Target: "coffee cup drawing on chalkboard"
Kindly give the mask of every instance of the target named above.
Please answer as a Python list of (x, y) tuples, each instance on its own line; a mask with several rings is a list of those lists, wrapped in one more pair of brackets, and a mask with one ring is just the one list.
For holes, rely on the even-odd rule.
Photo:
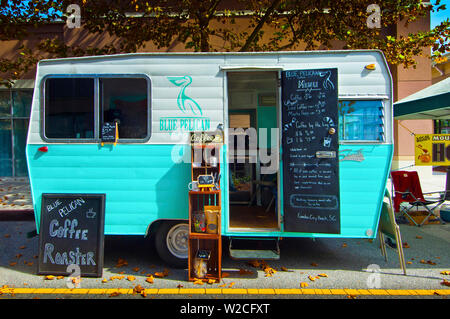
[(95, 218), (97, 213), (94, 211), (93, 210), (91, 207), (86, 213), (86, 217), (89, 218)]

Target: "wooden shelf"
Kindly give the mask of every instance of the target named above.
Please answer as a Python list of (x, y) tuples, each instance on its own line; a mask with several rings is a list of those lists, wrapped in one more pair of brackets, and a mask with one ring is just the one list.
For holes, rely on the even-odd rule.
[(221, 236), (221, 234), (217, 234), (201, 233), (191, 232), (189, 236), (190, 238), (201, 239), (219, 239)]
[(194, 191), (190, 190), (189, 193), (189, 195), (205, 195), (216, 194), (220, 194), (220, 190), (204, 191)]
[[(218, 188), (217, 190), (209, 190), (189, 191), (189, 254), (188, 275), (189, 281), (198, 280), (208, 280), (213, 279), (218, 282), (221, 278), (221, 258), (222, 252), (221, 229), (221, 192)], [(218, 160), (217, 166), (207, 165), (208, 161), (200, 158), (196, 162), (203, 165), (195, 167), (191, 164), (191, 180), (196, 181), (199, 175), (208, 174), (219, 176), (220, 170), (220, 164), (218, 150), (222, 145), (215, 143), (210, 144), (191, 144), (192, 150), (191, 155), (191, 163), (194, 163), (194, 149), (216, 148), (214, 155)], [(213, 211), (217, 211), (217, 233), (206, 233), (194, 232), (194, 215), (199, 212), (205, 212), (205, 207), (214, 207)], [(202, 259), (203, 269), (207, 270), (206, 275), (202, 278), (195, 277), (195, 263), (199, 261), (196, 254), (202, 250), (209, 251), (209, 259)], [(217, 185), (220, 189), (220, 179)]]

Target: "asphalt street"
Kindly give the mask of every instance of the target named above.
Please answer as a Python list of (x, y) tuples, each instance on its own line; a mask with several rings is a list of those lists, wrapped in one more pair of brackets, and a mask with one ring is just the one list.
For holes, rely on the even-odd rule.
[[(82, 278), (78, 288), (85, 289), (132, 289), (139, 285), (146, 289), (169, 289), (167, 294), (158, 296), (166, 298), (177, 297), (175, 290), (184, 289), (187, 295), (197, 295), (195, 289), (222, 289), (242, 291), (244, 295), (256, 289), (260, 292), (251, 297), (273, 297), (272, 289), (315, 289), (322, 292), (328, 289), (347, 289), (422, 290), (441, 290), (449, 287), (442, 285), (444, 279), (450, 279), (445, 272), (450, 270), (450, 256), (448, 249), (450, 238), (450, 225), (446, 225), (427, 225), (420, 228), (401, 224), (401, 233), (405, 247), (404, 251), (407, 264), (407, 276), (403, 275), (399, 265), (398, 255), (396, 249), (388, 249), (388, 261), (381, 254), (378, 239), (372, 241), (365, 239), (283, 239), (280, 243), (281, 259), (276, 261), (267, 261), (265, 265), (276, 271), (267, 276), (260, 263), (232, 260), (227, 253), (227, 239), (223, 243), (224, 250), (222, 267), (225, 276), (220, 283), (198, 285), (187, 281), (187, 269), (173, 269), (166, 266), (157, 255), (150, 240), (139, 236), (105, 236), (103, 276), (99, 278)], [(9, 288), (68, 288), (71, 283), (65, 278), (48, 280), (45, 276), (37, 275), (37, 260), (39, 244), (38, 236), (28, 238), (30, 233), (35, 229), (35, 221), (0, 221), (0, 287)], [(154, 277), (153, 284), (146, 281), (150, 274)], [(87, 297), (75, 292), (71, 297)], [(61, 297), (54, 294), (49, 298)], [(9, 296), (6, 292), (0, 298)]]
[[(50, 279), (37, 274), (39, 236), (30, 236), (36, 228), (31, 209), (31, 196), (27, 180), (23, 179), (3, 179), (0, 183), (0, 299), (41, 298), (85, 299), (104, 298), (130, 299), (135, 298), (187, 298), (192, 299), (215, 298), (269, 299), (292, 298), (431, 298), (446, 299), (450, 294), (449, 286), (442, 284), (450, 280), (450, 225), (432, 224), (421, 227), (400, 224), (407, 270), (405, 276), (400, 267), (397, 250), (388, 247), (388, 261), (382, 256), (378, 238), (374, 240), (360, 239), (335, 239), (286, 238), (280, 241), (281, 259), (276, 261), (241, 261), (230, 259), (228, 252), (228, 240), (224, 237), (222, 266), (223, 274), (222, 282), (200, 285), (188, 281), (187, 270), (171, 268), (164, 264), (154, 250), (152, 241), (141, 236), (106, 236), (104, 246), (104, 262), (103, 273), (100, 278), (82, 278), (76, 288), (69, 278), (55, 276)], [(136, 293), (136, 286), (144, 289), (142, 293)]]

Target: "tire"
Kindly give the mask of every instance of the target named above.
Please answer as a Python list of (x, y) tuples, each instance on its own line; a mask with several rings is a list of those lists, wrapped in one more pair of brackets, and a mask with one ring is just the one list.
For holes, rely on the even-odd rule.
[(184, 221), (177, 221), (173, 222), (165, 222), (159, 226), (155, 235), (155, 247), (158, 254), (163, 261), (172, 267), (177, 268), (187, 268), (188, 264), (188, 241), (189, 225)]

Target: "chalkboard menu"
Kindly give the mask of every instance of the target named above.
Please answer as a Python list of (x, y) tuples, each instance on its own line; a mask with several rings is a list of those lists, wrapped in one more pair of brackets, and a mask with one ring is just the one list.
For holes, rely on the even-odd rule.
[(79, 267), (79, 276), (102, 277), (103, 264), (104, 220), (105, 194), (42, 194), (42, 204), (40, 220), (40, 234), (38, 274), (49, 274), (74, 275), (73, 270)]
[(101, 133), (101, 141), (103, 142), (112, 143), (110, 142), (115, 142), (116, 138), (116, 123), (112, 122), (106, 122), (102, 124)]
[(295, 70), (282, 72), (282, 159), (283, 179), (284, 231), (315, 233), (323, 233), (336, 234), (340, 233), (339, 173), (338, 148), (338, 102), (337, 69), (318, 69), (314, 70)]

